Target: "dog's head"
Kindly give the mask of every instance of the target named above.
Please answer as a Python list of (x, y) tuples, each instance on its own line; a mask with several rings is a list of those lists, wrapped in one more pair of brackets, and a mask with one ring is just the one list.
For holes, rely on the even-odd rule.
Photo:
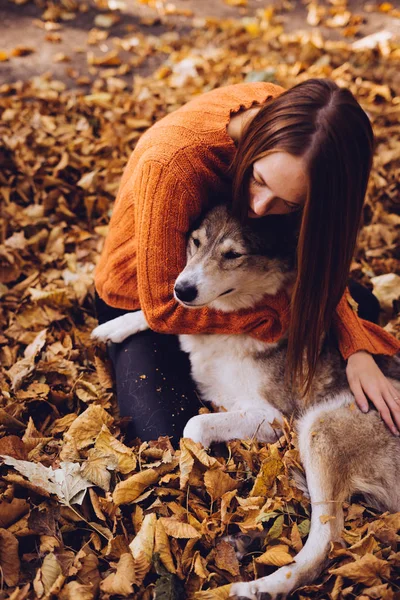
[(288, 215), (273, 215), (260, 219), (255, 219), (243, 226), (229, 212), (226, 206), (217, 206), (207, 213), (190, 234), (187, 247), (187, 264), (176, 280), (174, 290), (175, 298), (184, 306), (194, 308), (209, 306), (218, 310), (230, 311), (253, 306), (266, 294), (276, 294), (280, 289), (294, 278), (294, 264), (297, 241), (296, 234), (298, 230), (298, 216)]

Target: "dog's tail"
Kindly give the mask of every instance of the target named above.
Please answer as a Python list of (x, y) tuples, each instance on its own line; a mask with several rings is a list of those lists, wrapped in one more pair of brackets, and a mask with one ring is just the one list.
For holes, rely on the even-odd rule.
[(341, 535), (344, 524), (342, 503), (357, 491), (363, 493), (374, 506), (393, 511), (400, 511), (400, 482), (397, 475), (400, 469), (400, 440), (391, 434), (376, 411), (371, 410), (365, 415), (358, 409), (350, 392), (344, 392), (308, 410), (297, 424), (300, 455), (305, 472), (311, 505), (311, 523), (309, 536), (304, 546), (296, 556), (293, 563), (283, 567), (267, 579), (274, 578), (286, 595), (301, 585), (308, 584), (318, 576), (326, 564), (332, 541), (342, 542)]

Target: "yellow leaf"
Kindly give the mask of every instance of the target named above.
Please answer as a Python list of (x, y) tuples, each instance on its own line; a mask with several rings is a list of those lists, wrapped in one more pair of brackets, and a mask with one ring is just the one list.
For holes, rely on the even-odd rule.
[(228, 600), (230, 593), (231, 584), (223, 586), (209, 590), (201, 591), (195, 593), (195, 600)]
[(271, 565), (280, 567), (289, 564), (293, 562), (293, 557), (289, 554), (287, 545), (277, 545), (269, 548), (265, 553), (260, 556), (256, 558), (256, 562), (260, 564)]
[(294, 549), (298, 552), (303, 548), (303, 545), (299, 529), (296, 522), (293, 525), (290, 536), (290, 539), (292, 543)]
[(133, 475), (127, 479), (117, 484), (113, 493), (113, 500), (116, 505), (127, 504), (138, 498), (147, 487), (157, 482), (159, 475), (154, 469), (147, 469)]
[(200, 444), (195, 442), (189, 438), (182, 438), (183, 443), (186, 447), (200, 463), (209, 468), (219, 465), (218, 461), (214, 458), (208, 455), (205, 451)]
[(324, 524), (325, 524), (330, 521), (336, 519), (336, 517), (332, 515), (321, 515), (319, 518), (321, 523)]
[(191, 472), (194, 464), (194, 459), (192, 455), (186, 445), (184, 439), (180, 439), (180, 456), (179, 460), (180, 476), (180, 489), (183, 490), (186, 486)]
[(222, 471), (218, 470), (208, 470), (204, 475), (204, 482), (208, 493), (213, 500), (220, 498), (227, 492), (231, 491), (237, 488), (237, 482), (233, 479), (226, 473)]
[(191, 525), (184, 523), (173, 517), (167, 518), (162, 517), (160, 520), (162, 523), (167, 534), (172, 537), (177, 538), (183, 538), (188, 539), (197, 538), (201, 537), (198, 531)]
[(103, 424), (110, 425), (113, 421), (113, 419), (100, 405), (93, 404), (74, 420), (64, 437), (65, 441), (73, 441), (76, 445), (77, 449), (81, 449), (86, 447), (93, 443), (94, 440), (101, 430)]
[(95, 448), (91, 448), (88, 453), (88, 460), (82, 464), (81, 471), (82, 475), (91, 482), (105, 491), (109, 491), (111, 476), (110, 470), (114, 470), (117, 465), (117, 458), (111, 455), (106, 455)]
[(112, 435), (106, 425), (103, 425), (101, 430), (95, 441), (95, 448), (101, 451), (105, 454), (112, 455), (117, 459), (118, 463), (117, 470), (124, 474), (128, 474), (136, 468), (136, 458), (131, 448), (126, 446)]
[(154, 546), (155, 532), (157, 519), (155, 513), (146, 514), (141, 527), (138, 533), (129, 545), (133, 558), (138, 559), (141, 555), (150, 565), (152, 558)]
[(100, 588), (104, 593), (112, 595), (121, 595), (124, 597), (133, 596), (133, 584), (136, 583), (134, 557), (129, 553), (123, 553), (118, 561), (116, 573), (109, 574), (100, 584)]
[(276, 455), (272, 454), (263, 461), (253, 487), (250, 493), (250, 496), (270, 496), (277, 477), (283, 470), (283, 463), (276, 450)]
[(161, 520), (158, 520), (156, 525), (155, 536), (155, 546), (154, 551), (160, 555), (160, 559), (166, 568), (170, 573), (176, 573), (176, 569), (173, 560), (169, 543), (169, 540), (163, 524)]

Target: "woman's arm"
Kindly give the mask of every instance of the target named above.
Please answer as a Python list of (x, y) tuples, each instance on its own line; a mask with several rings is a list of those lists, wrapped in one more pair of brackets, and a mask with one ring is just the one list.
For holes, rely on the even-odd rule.
[(332, 325), (337, 338), (340, 352), (346, 361), (351, 355), (358, 351), (363, 350), (371, 354), (380, 354), (392, 356), (400, 351), (400, 341), (375, 324), (359, 318), (349, 291), (347, 287), (336, 309), (333, 319)]
[(371, 354), (383, 354), (391, 356), (400, 351), (400, 341), (389, 334), (380, 327), (374, 324), (359, 318), (353, 305), (347, 288), (337, 308), (333, 321), (334, 328), (337, 336), (340, 350), (343, 356), (347, 361), (346, 373), (349, 385), (357, 404), (363, 412), (368, 412), (368, 399), (372, 402), (393, 434), (399, 435), (400, 423), (400, 393), (386, 377), (379, 368)]
[(137, 280), (140, 304), (150, 328), (157, 332), (173, 334), (212, 333), (250, 333), (259, 339), (266, 341), (276, 341), (288, 327), (289, 310), (288, 299), (284, 292), (273, 296), (266, 296), (264, 303), (253, 308), (230, 313), (225, 313), (207, 308), (191, 309), (183, 307), (174, 299), (173, 290), (175, 280), (186, 264), (186, 252), (187, 234), (192, 224), (207, 207), (207, 199), (198, 197), (201, 193), (201, 173), (197, 173), (198, 183), (194, 185), (196, 175), (189, 170), (185, 179), (185, 171), (190, 168), (182, 155), (180, 163), (165, 164), (150, 160), (143, 163), (140, 168), (140, 181), (132, 182), (137, 194), (135, 202), (135, 217), (137, 241)]

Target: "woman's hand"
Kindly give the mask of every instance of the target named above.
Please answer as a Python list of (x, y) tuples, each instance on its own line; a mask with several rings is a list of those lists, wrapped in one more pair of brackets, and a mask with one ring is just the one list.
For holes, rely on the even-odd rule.
[(350, 356), (347, 363), (346, 374), (350, 388), (355, 397), (356, 403), (363, 412), (368, 412), (368, 398), (375, 406), (384, 421), (394, 435), (399, 436), (400, 422), (400, 393), (390, 382), (384, 375), (376, 363), (372, 355), (365, 351), (358, 351)]

